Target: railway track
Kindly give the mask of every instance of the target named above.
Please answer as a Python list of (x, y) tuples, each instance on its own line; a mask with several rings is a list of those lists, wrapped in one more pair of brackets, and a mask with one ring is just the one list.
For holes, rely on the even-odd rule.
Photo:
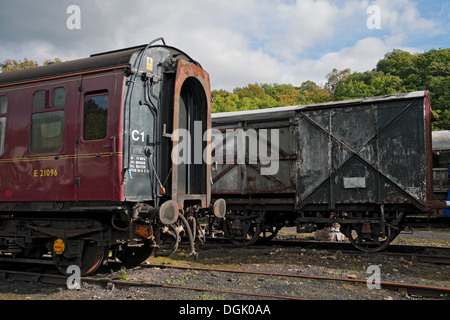
[[(174, 266), (150, 264), (143, 264), (142, 267), (149, 268), (162, 268), (179, 269), (195, 271), (220, 272), (244, 274), (262, 275), (267, 276), (276, 277), (299, 278), (326, 281), (331, 281), (355, 283), (367, 285), (367, 280), (333, 277), (306, 275), (273, 272), (253, 271), (248, 271), (231, 269), (211, 268), (194, 267), (186, 266)], [(435, 297), (446, 296), (450, 296), (450, 288), (432, 286), (428, 286), (412, 284), (389, 282), (384, 282), (380, 281), (381, 288), (418, 295)]]
[(450, 265), (450, 256), (448, 255), (437, 255), (425, 254), (407, 253), (385, 252), (381, 252), (377, 254), (389, 256), (394, 256), (409, 257), (411, 261), (412, 260), (415, 259), (420, 262), (439, 264)]
[[(349, 243), (337, 242), (277, 240), (272, 241), (252, 246), (256, 248), (297, 247), (327, 251), (332, 253), (340, 250), (344, 253), (364, 256), (381, 255), (408, 257), (413, 261), (450, 265), (450, 248), (424, 247), (401, 245), (391, 245), (385, 252), (366, 253), (355, 250)], [(120, 288), (127, 287), (162, 288), (173, 290), (186, 290), (202, 292), (213, 292), (221, 294), (230, 294), (234, 297), (247, 296), (257, 299), (298, 300), (308, 300), (297, 293), (292, 295), (274, 294), (266, 294), (233, 290), (204, 288), (200, 285), (190, 287), (164, 283), (153, 283), (146, 281), (134, 281), (116, 280), (92, 277), (82, 277), (81, 281), (111, 288), (116, 287)], [(366, 279), (355, 279), (287, 273), (277, 273), (254, 271), (245, 271), (230, 269), (207, 268), (150, 264), (142, 264), (139, 268), (179, 269), (194, 272), (215, 272), (254, 275), (264, 277), (279, 277), (305, 279), (322, 282), (327, 281), (339, 284), (350, 283), (364, 287), (368, 284)], [(390, 282), (380, 282), (381, 288), (399, 292), (403, 294), (416, 295), (426, 297), (441, 297), (448, 298), (450, 294), (450, 288), (428, 286)], [(27, 269), (20, 269), (24, 271), (0, 270), (0, 280), (5, 279), (62, 285), (66, 285), (67, 277), (62, 275), (31, 272), (26, 272)], [(226, 241), (214, 240), (199, 247), (204, 250), (222, 247), (238, 247)], [(31, 259), (22, 259), (18, 262), (22, 265), (37, 263), (41, 265), (52, 265), (51, 259), (47, 257), (39, 260)], [(6, 256), (0, 256), (0, 261), (12, 261)], [(431, 252), (440, 254), (428, 254), (423, 252)], [(181, 247), (187, 245), (182, 242)], [(10, 265), (17, 266), (17, 262)]]
[[(369, 253), (362, 252), (356, 249), (348, 242), (330, 242), (311, 240), (271, 240), (269, 241), (260, 241), (250, 247), (260, 248), (263, 247), (299, 247), (307, 249), (326, 250), (332, 252), (340, 251), (343, 253), (361, 255), (375, 255), (398, 256), (407, 257), (412, 260), (416, 260), (422, 262), (438, 264), (450, 265), (450, 248), (420, 246), (402, 245), (390, 245), (385, 251)], [(239, 246), (230, 243), (225, 239), (210, 239), (204, 244), (200, 247), (205, 250), (223, 247), (237, 248)]]
[[(354, 248), (350, 243), (340, 242), (332, 242), (301, 240), (270, 240), (272, 241), (258, 242), (248, 248), (277, 247), (300, 247), (308, 249), (326, 250), (331, 252), (335, 252), (339, 250), (343, 253), (361, 255), (380, 255), (406, 257), (412, 260), (416, 260), (420, 262), (439, 264), (450, 265), (450, 248), (403, 245), (390, 245), (386, 250), (381, 252), (367, 253), (362, 252)], [(0, 255), (0, 262), (4, 262), (30, 264), (54, 265), (50, 257), (45, 257), (40, 259), (20, 258), (11, 259), (10, 255)], [(208, 250), (223, 247), (238, 248), (239, 246), (232, 244), (226, 239), (219, 239), (210, 239), (204, 244), (200, 245), (201, 250)], [(180, 244), (180, 248), (184, 247), (188, 248), (188, 244), (184, 242)], [(437, 254), (423, 253), (429, 251)]]
[[(311, 299), (293, 296), (273, 294), (267, 294), (230, 290), (206, 288), (167, 284), (155, 283), (144, 281), (138, 281), (118, 280), (90, 277), (81, 277), (80, 282), (94, 284), (111, 288), (137, 287), (154, 288), (162, 288), (178, 290), (189, 290), (202, 292), (223, 293), (239, 296), (249, 296), (266, 299), (287, 300), (311, 300)], [(216, 272), (236, 274), (253, 275), (272, 277), (297, 278), (319, 281), (332, 281), (336, 283), (351, 283), (366, 286), (368, 280), (333, 277), (305, 275), (286, 273), (267, 272), (257, 271), (248, 271), (229, 269), (192, 267), (186, 266), (171, 266), (156, 264), (144, 264), (140, 266), (146, 268), (177, 269), (182, 270), (202, 272)], [(431, 297), (450, 298), (450, 288), (393, 282), (385, 282), (381, 281), (379, 286), (383, 289), (400, 292), (403, 294), (416, 295), (424, 297)], [(66, 285), (68, 277), (61, 275), (19, 271), (9, 270), (0, 270), (0, 280), (8, 280), (23, 281), (59, 285)]]
[[(106, 286), (110, 288), (121, 287), (135, 287), (158, 288), (162, 288), (182, 290), (189, 290), (205, 292), (224, 293), (236, 295), (243, 295), (256, 297), (277, 299), (296, 300), (311, 300), (304, 298), (289, 296), (266, 294), (239, 291), (205, 288), (193, 287), (177, 285), (163, 284), (140, 281), (117, 280), (89, 277), (81, 277), (79, 281), (94, 284)], [(27, 281), (44, 283), (49, 284), (66, 285), (68, 277), (61, 275), (36, 273), (32, 272), (27, 272), (7, 270), (0, 270), (0, 279), (9, 279), (19, 281)]]

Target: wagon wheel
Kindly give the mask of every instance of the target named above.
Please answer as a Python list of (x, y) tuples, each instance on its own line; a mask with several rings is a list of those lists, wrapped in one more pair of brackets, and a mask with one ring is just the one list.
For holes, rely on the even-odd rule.
[(241, 220), (235, 219), (233, 220), (227, 219), (224, 225), (224, 230), (225, 234), (233, 244), (240, 246), (247, 246), (252, 245), (259, 239), (261, 232), (261, 225), (252, 220)]
[(178, 249), (179, 244), (180, 240), (180, 236), (176, 225), (172, 224), (173, 225), (165, 226), (162, 228), (160, 238), (161, 242), (158, 249), (156, 253), (159, 256), (168, 256), (170, 255)]
[(136, 246), (130, 246), (126, 244), (122, 246), (122, 250), (117, 253), (117, 258), (125, 264), (126, 266), (131, 267), (137, 266), (149, 258), (154, 248), (151, 245), (149, 241), (144, 241)]
[[(389, 245), (395, 238), (399, 233), (390, 228), (385, 224), (384, 233), (378, 232), (373, 231), (369, 233), (364, 233), (363, 230), (364, 227), (363, 224), (346, 224), (344, 228), (343, 232), (349, 240), (352, 245), (356, 248), (364, 252), (377, 252), (386, 249)], [(375, 225), (371, 223), (372, 230)]]
[(265, 228), (260, 235), (259, 239), (263, 241), (269, 241), (276, 237), (276, 236), (281, 228), (282, 227), (276, 226), (278, 227), (269, 227)]
[(81, 257), (71, 258), (67, 258), (61, 254), (59, 255), (52, 251), (52, 257), (55, 265), (61, 273), (66, 274), (68, 266), (73, 265), (77, 265), (80, 269), (81, 276), (86, 276), (91, 274), (95, 272), (101, 264), (104, 258), (105, 254), (104, 247), (98, 245), (94, 242), (88, 241), (84, 241), (83, 252)]

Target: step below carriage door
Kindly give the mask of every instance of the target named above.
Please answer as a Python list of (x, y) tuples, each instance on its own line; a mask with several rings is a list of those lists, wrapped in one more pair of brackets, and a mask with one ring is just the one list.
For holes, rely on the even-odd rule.
[(107, 200), (112, 200), (113, 194), (113, 178), (112, 163), (114, 156), (116, 138), (114, 138), (112, 120), (114, 100), (114, 89), (113, 76), (99, 76), (101, 77), (91, 78), (87, 77), (82, 80), (80, 101), (79, 120), (79, 127), (77, 139), (77, 176), (74, 183), (78, 186), (78, 198), (81, 201), (94, 200), (102, 201)]

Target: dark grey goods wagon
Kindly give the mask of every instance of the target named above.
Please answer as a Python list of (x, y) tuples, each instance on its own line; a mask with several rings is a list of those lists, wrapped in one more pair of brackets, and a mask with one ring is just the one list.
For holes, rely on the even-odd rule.
[(378, 97), (318, 104), (216, 114), (212, 115), (214, 161), (212, 174), (213, 182), (212, 191), (213, 197), (226, 199), (228, 212), (225, 228), (230, 238), (241, 243), (253, 243), (260, 236), (273, 236), (283, 226), (297, 226), (298, 232), (309, 231), (336, 223), (355, 245), (366, 251), (381, 250), (403, 229), (402, 221), (408, 212), (425, 212), (429, 208), (433, 195), (432, 181), (431, 121), (433, 117), (427, 91), (416, 92)]

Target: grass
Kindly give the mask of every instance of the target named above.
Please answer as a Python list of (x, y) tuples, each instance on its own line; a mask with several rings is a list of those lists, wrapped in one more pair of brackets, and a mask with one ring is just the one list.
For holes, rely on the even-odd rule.
[(128, 280), (127, 272), (126, 271), (126, 267), (121, 267), (120, 271), (119, 272), (119, 280), (124, 280), (124, 281)]
[[(166, 279), (166, 283), (171, 285), (175, 285), (184, 286), (189, 279), (189, 275), (176, 279)], [(197, 274), (193, 274), (192, 277), (195, 277), (196, 275)]]

